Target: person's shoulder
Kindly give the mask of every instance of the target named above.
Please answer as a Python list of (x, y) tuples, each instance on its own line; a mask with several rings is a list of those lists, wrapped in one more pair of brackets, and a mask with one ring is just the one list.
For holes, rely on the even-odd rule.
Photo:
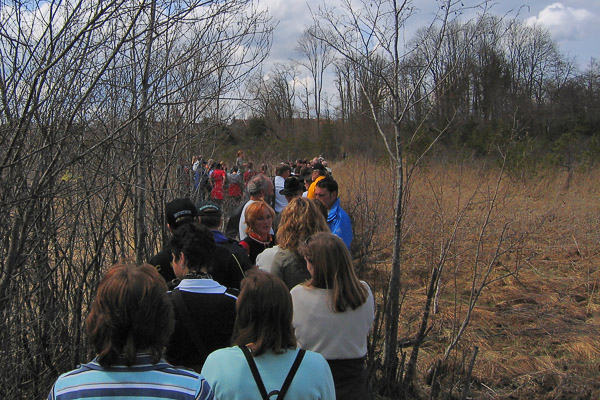
[(222, 348), (215, 350), (209, 354), (206, 360), (202, 370), (204, 374), (204, 372), (206, 367), (214, 363), (218, 363), (221, 359), (226, 359), (245, 358), (242, 352), (238, 346), (232, 346), (228, 347)]
[(302, 284), (300, 284), (295, 286), (290, 290), (290, 294), (293, 296), (291, 297), (303, 295), (305, 293), (310, 289), (308, 288)]
[(240, 292), (240, 290), (236, 288), (227, 288), (224, 293), (226, 296), (233, 297), (237, 298), (239, 296)]
[(278, 248), (273, 257), (273, 262), (278, 261), (276, 262), (281, 262), (287, 260), (288, 260), (291, 255), (291, 251), (287, 249)]
[[(191, 385), (187, 383), (187, 387), (194, 388), (196, 392), (195, 399), (204, 400), (211, 400), (215, 398), (211, 387), (208, 381), (203, 374), (197, 372), (191, 369), (177, 366), (170, 366), (172, 367), (165, 371), (171, 378), (180, 377), (176, 379), (186, 378), (187, 380), (192, 379), (196, 383)], [(185, 385), (185, 381), (179, 381), (179, 385)]]
[(305, 354), (304, 357), (303, 362), (305, 362), (312, 368), (319, 367), (319, 366), (323, 367), (323, 366), (327, 365), (327, 368), (329, 368), (328, 364), (326, 360), (322, 354), (309, 350), (305, 350)]

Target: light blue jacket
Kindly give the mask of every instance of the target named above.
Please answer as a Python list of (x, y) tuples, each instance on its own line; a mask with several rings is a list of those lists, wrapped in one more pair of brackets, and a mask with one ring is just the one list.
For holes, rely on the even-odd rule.
[(349, 217), (345, 211), (341, 208), (340, 203), (339, 197), (329, 211), (327, 221), (329, 227), (332, 233), (340, 237), (344, 242), (349, 249), (353, 238), (352, 228), (351, 221)]

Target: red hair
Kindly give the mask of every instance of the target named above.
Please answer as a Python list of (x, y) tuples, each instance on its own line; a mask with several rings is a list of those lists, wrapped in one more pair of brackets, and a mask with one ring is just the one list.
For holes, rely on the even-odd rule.
[(268, 210), (272, 218), (276, 217), (275, 216), (275, 212), (264, 200), (256, 201), (248, 206), (245, 212), (245, 220), (247, 225), (246, 229), (246, 233), (249, 233), (253, 231), (253, 226), (259, 217), (264, 216), (264, 210)]

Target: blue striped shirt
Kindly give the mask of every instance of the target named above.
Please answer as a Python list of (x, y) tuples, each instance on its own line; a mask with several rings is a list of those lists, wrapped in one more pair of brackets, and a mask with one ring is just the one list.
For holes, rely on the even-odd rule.
[(121, 365), (116, 365), (106, 368), (100, 366), (96, 359), (60, 376), (49, 393), (48, 400), (95, 399), (101, 398), (122, 399), (165, 399), (198, 400), (213, 400), (213, 393), (209, 385), (201, 375), (193, 371), (174, 367), (163, 360), (155, 364), (152, 363), (152, 357), (147, 354), (138, 354), (135, 364), (131, 366)]

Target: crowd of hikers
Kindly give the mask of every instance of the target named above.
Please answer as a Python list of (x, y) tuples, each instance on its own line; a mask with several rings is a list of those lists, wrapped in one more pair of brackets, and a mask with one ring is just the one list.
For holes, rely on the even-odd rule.
[[(370, 395), (365, 368), (368, 334), (374, 319), (374, 297), (367, 283), (357, 278), (349, 250), (353, 235), (350, 219), (340, 205), (338, 186), (324, 160), (317, 157), (310, 162), (280, 163), (271, 178), (266, 169), (255, 173), (241, 150), (233, 167), (227, 173), (223, 163), (210, 164), (195, 156), (191, 169), (190, 196), (174, 199), (165, 206), (165, 220), (171, 237), (167, 245), (144, 265), (116, 264), (109, 269), (100, 284), (86, 321), (86, 332), (97, 356), (92, 361), (60, 376), (49, 393), (49, 399), (117, 398), (198, 399), (369, 399)], [(225, 199), (234, 197), (238, 200), (228, 211), (224, 206)]]

